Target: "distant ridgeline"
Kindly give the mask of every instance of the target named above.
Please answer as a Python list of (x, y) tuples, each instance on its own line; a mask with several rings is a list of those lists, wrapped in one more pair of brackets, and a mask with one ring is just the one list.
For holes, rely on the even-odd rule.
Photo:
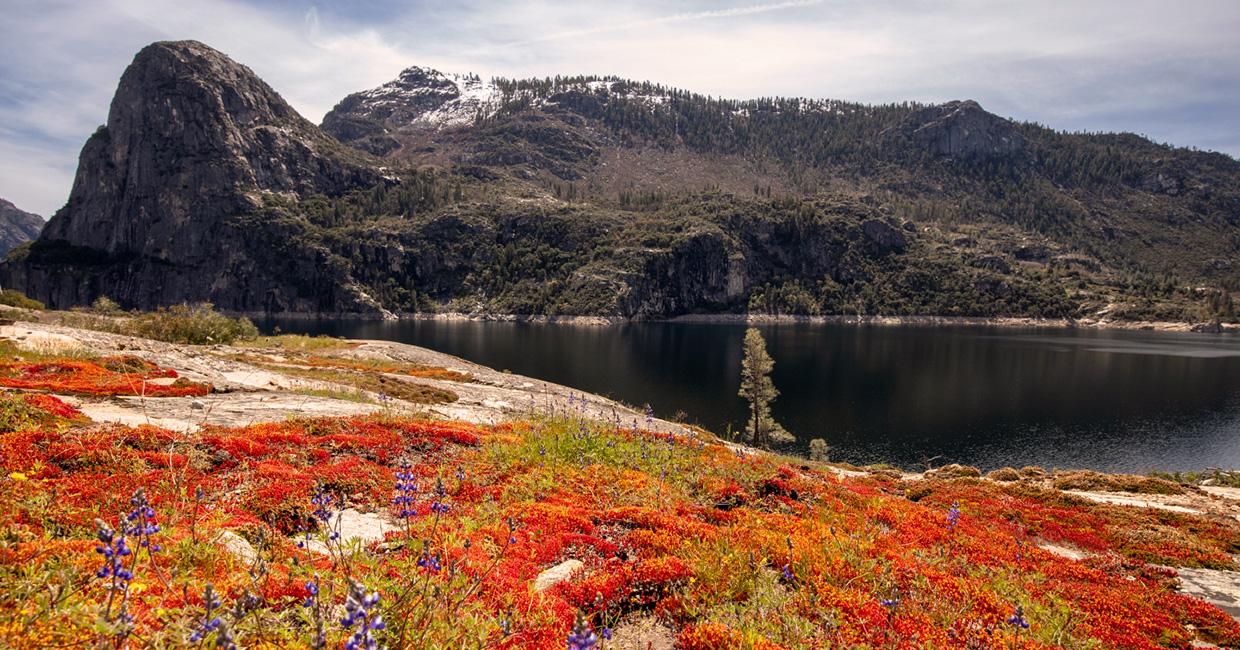
[(44, 224), (43, 218), (38, 215), (23, 211), (7, 200), (0, 199), (0, 255), (6, 254), (18, 246), (34, 239), (38, 236)]
[(250, 70), (199, 42), (160, 42), (142, 49), (122, 77), (106, 122), (84, 145), (69, 202), (51, 219), (37, 241), (12, 252), (0, 270), (0, 281), (56, 308), (87, 304), (102, 295), (139, 308), (203, 300), (230, 311), (377, 315), (435, 311), (655, 318), (690, 313), (733, 313), (1091, 317), (1191, 320), (1234, 317), (1231, 294), (1240, 288), (1240, 163), (1226, 155), (1161, 146), (1138, 136), (1069, 134), (998, 118), (971, 101), (877, 106), (801, 99), (720, 100), (647, 83), (596, 77), (488, 81), (411, 67), (389, 84), (346, 97), (315, 127)]

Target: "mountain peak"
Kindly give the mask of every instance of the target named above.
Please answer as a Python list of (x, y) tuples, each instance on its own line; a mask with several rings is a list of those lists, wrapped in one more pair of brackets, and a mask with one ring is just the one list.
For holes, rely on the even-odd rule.
[(142, 49), (122, 75), (105, 124), (85, 142), (68, 202), (48, 223), (39, 242), (47, 252), (58, 246), (91, 251), (74, 257), (108, 261), (92, 272), (103, 274), (115, 287), (83, 284), (63, 268), (49, 273), (40, 266), (42, 257), (32, 254), (22, 272), (54, 304), (75, 304), (86, 291), (103, 292), (126, 304), (148, 306), (164, 302), (165, 282), (175, 268), (196, 276), (188, 297), (235, 309), (249, 309), (266, 301), (292, 302), (272, 265), (249, 270), (231, 266), (248, 243), (262, 236), (287, 240), (288, 234), (242, 232), (237, 223), (262, 211), (264, 195), (331, 195), (376, 182), (379, 176), (362, 154), (346, 150), (301, 116), (249, 68), (197, 41), (156, 42)]
[(122, 76), (109, 118), (109, 128), (113, 122), (135, 112), (159, 109), (145, 99), (164, 93), (172, 101), (177, 101), (176, 94), (189, 93), (184, 99), (208, 105), (231, 115), (233, 119), (246, 124), (264, 120), (307, 122), (273, 89), (248, 67), (233, 60), (223, 53), (198, 41), (157, 41), (140, 50)]
[(447, 74), (430, 68), (414, 66), (404, 69), (396, 79), (375, 88), (351, 94), (334, 107), (324, 118), (322, 128), (341, 141), (378, 155), (385, 155), (400, 147), (400, 143), (388, 135), (395, 130), (432, 131), (472, 124), (479, 115), (490, 114), (496, 107), (501, 94), (492, 82), (483, 81), (478, 75)]
[(0, 255), (4, 255), (17, 246), (36, 238), (44, 225), (44, 220), (41, 216), (21, 210), (11, 202), (0, 198)]
[(1027, 139), (1017, 131), (1015, 124), (1009, 120), (984, 110), (979, 103), (971, 99), (951, 101), (926, 107), (909, 115), (896, 131), (937, 156), (1004, 155), (1016, 154), (1026, 150), (1029, 146)]

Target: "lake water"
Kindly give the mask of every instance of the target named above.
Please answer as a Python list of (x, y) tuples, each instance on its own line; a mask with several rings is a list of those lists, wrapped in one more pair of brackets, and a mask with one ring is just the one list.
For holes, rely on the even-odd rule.
[[(773, 380), (782, 394), (773, 406), (774, 416), (806, 446), (811, 438), (823, 437), (832, 445), (832, 459), (857, 463), (886, 462), (911, 468), (957, 462), (989, 469), (1006, 465), (1130, 471), (1240, 468), (1240, 336), (1083, 330), (783, 324), (761, 327), (776, 363)], [(660, 417), (680, 417), (720, 433), (745, 425), (745, 404), (738, 396), (742, 324), (636, 323), (601, 327), (518, 323), (417, 321), (382, 322), (290, 320), (259, 324), (266, 329), (401, 341), (449, 353), (491, 367), (552, 381), (640, 406), (648, 403)]]

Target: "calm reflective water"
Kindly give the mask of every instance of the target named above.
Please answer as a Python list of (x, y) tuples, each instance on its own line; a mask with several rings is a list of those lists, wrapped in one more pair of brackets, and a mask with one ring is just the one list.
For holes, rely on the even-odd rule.
[[(773, 406), (774, 416), (804, 444), (819, 436), (831, 443), (833, 459), (858, 463), (887, 462), (907, 467), (958, 462), (984, 467), (1035, 465), (1136, 471), (1240, 467), (1240, 337), (1191, 334), (933, 327), (893, 327), (789, 324), (761, 327), (776, 365), (773, 378), (782, 395)], [(599, 327), (510, 323), (421, 321), (379, 322), (293, 320), (259, 324), (267, 329), (402, 341), (450, 353), (485, 365), (556, 382), (638, 405), (650, 404), (660, 416), (681, 416), (719, 433), (745, 425), (745, 404), (737, 397), (743, 325), (644, 323)]]

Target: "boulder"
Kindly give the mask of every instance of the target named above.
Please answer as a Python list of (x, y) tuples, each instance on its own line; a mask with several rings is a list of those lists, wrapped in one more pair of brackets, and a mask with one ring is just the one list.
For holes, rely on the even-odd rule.
[(223, 530), (216, 538), (215, 542), (240, 561), (246, 564), (252, 563), (257, 557), (257, 552), (251, 543), (233, 531), (227, 530)]
[(540, 573), (536, 578), (534, 582), (533, 588), (535, 592), (542, 592), (572, 577), (573, 574), (583, 568), (584, 564), (580, 560), (574, 559), (568, 559)]
[(971, 262), (972, 266), (993, 271), (1004, 274), (1010, 274), (1012, 269), (1010, 265), (1003, 257), (996, 255), (986, 255), (977, 258)]
[(1203, 323), (1199, 323), (1192, 326), (1191, 331), (1199, 333), (1218, 334), (1223, 333), (1224, 329), (1220, 321), (1216, 320), (1215, 321)]
[(866, 238), (883, 250), (902, 250), (908, 245), (907, 235), (901, 230), (880, 219), (867, 219), (861, 223), (861, 229)]

